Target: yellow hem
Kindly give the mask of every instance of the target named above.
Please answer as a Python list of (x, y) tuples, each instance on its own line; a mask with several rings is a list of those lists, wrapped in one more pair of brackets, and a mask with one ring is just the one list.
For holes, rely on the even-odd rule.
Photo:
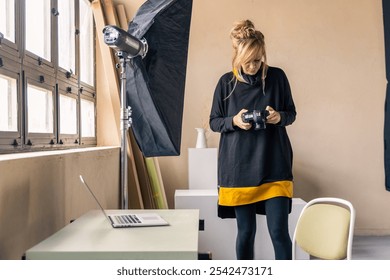
[(292, 198), (293, 194), (293, 181), (277, 181), (276, 182), (266, 183), (259, 186), (239, 187), (225, 187), (221, 186), (219, 189), (219, 205), (228, 206), (234, 206), (254, 203), (260, 201), (268, 199), (275, 197), (282, 196)]

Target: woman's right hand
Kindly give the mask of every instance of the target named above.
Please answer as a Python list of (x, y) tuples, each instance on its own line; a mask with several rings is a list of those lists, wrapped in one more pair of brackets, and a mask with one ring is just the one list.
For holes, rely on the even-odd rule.
[(242, 118), (242, 114), (248, 111), (247, 109), (242, 109), (238, 114), (233, 117), (233, 126), (236, 126), (244, 130), (249, 130), (252, 126), (252, 124), (251, 123), (247, 123), (243, 122)]

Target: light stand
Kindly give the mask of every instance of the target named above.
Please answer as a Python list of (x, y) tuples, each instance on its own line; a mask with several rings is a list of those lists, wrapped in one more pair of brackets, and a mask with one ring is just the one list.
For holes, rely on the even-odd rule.
[(119, 59), (119, 63), (121, 68), (120, 76), (121, 84), (120, 100), (121, 106), (120, 120), (121, 134), (121, 152), (120, 169), (121, 178), (120, 176), (121, 188), (121, 205), (122, 209), (128, 209), (128, 174), (127, 141), (127, 136), (128, 130), (131, 126), (132, 122), (131, 115), (131, 107), (127, 106), (126, 83), (126, 65), (130, 60), (126, 53), (119, 51), (116, 54)]
[(145, 40), (140, 40), (129, 34), (123, 30), (115, 26), (106, 26), (103, 30), (105, 43), (116, 50), (116, 54), (119, 59), (119, 63), (121, 70), (120, 75), (121, 85), (120, 96), (121, 110), (120, 115), (121, 137), (120, 183), (121, 183), (121, 209), (128, 209), (128, 179), (127, 136), (128, 130), (131, 126), (132, 122), (131, 117), (131, 107), (127, 106), (126, 83), (126, 66), (130, 61), (133, 58), (139, 55), (143, 57), (146, 55), (148, 48)]

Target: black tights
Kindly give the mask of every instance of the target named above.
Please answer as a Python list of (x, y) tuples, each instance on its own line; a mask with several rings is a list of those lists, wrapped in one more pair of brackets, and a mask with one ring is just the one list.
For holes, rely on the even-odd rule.
[[(265, 201), (265, 207), (268, 230), (273, 244), (276, 260), (286, 260), (291, 259), (292, 255), (291, 250), (292, 245), (288, 230), (289, 198), (285, 197), (275, 197)], [(254, 244), (256, 232), (256, 208), (255, 204), (250, 204), (248, 205), (236, 206), (235, 210), (238, 232), (236, 242), (236, 251), (237, 259), (246, 260), (254, 259)]]

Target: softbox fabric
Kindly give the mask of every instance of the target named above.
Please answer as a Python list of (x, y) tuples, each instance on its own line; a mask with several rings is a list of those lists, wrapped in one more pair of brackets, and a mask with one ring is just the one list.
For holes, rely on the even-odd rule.
[(129, 25), (128, 32), (139, 39), (146, 38), (148, 46), (148, 52), (144, 58), (138, 57), (132, 58), (126, 68), (126, 87), (127, 101), (132, 110), (132, 129), (138, 146), (145, 157), (166, 156), (180, 155), (183, 110), (189, 35), (192, 7), (192, 0), (149, 0), (142, 5)]

